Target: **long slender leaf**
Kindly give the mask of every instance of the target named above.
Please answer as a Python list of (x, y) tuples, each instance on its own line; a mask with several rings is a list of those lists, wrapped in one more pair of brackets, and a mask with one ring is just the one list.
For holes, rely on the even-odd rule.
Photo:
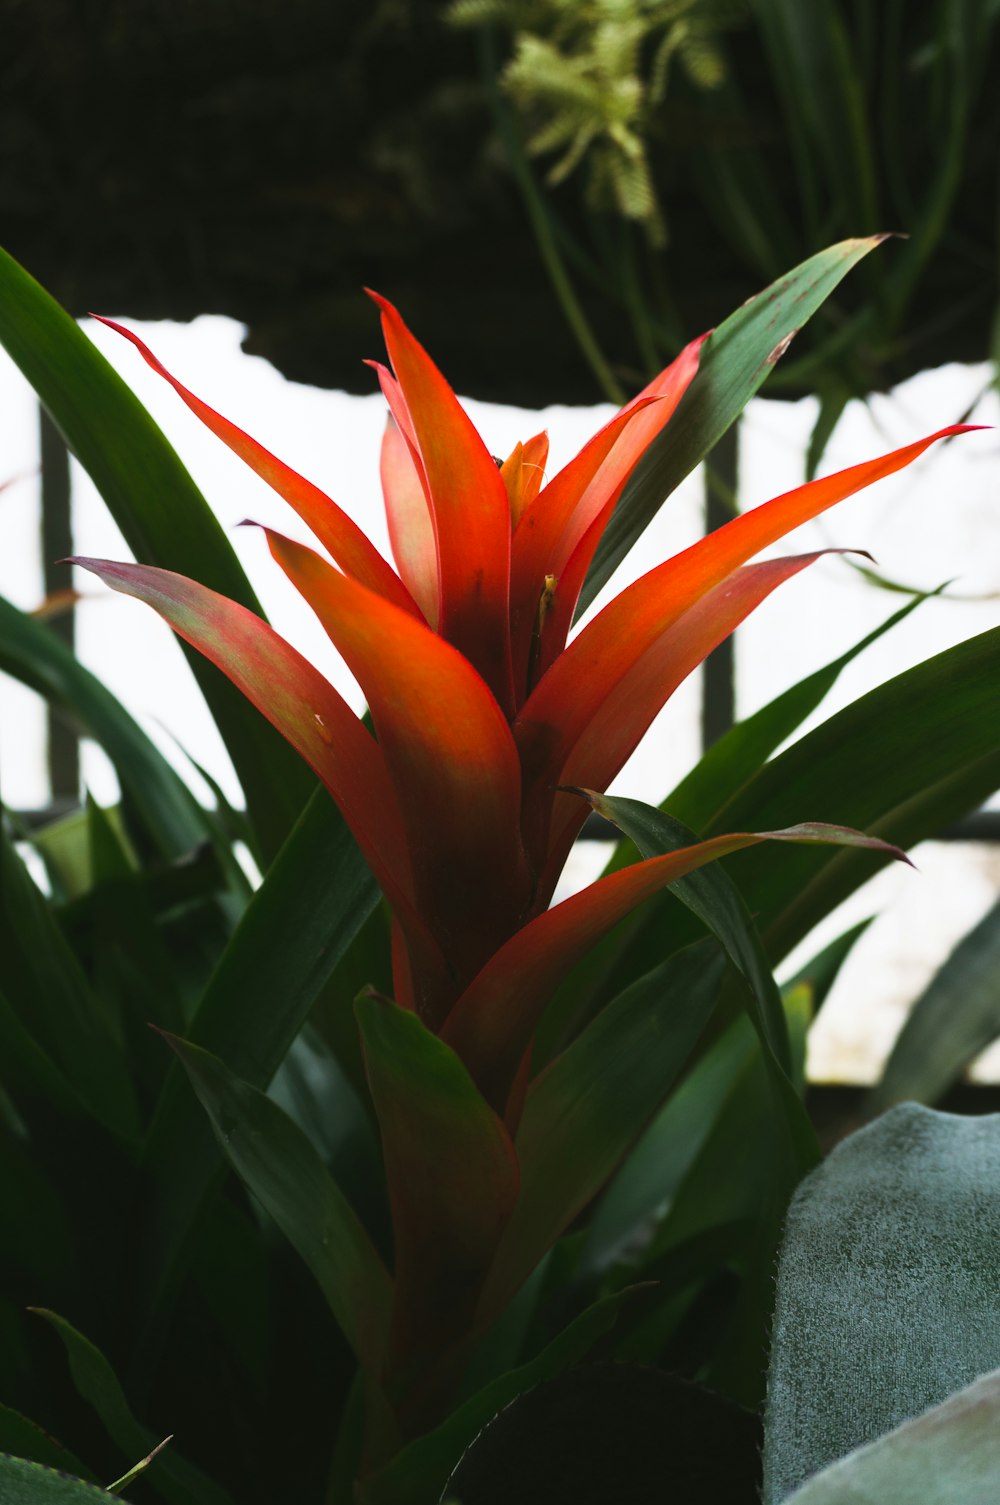
[[(253, 610), (260, 610), (225, 533), (155, 423), (102, 355), (58, 304), (9, 256), (0, 251), (0, 341), (37, 393), (75, 455), (88, 472), (138, 560), (188, 574)], [(309, 775), (282, 740), (199, 654), (189, 653), (189, 662), (215, 718), (238, 773), (264, 854), (270, 859), (296, 818), (312, 786)]]
[[(38, 1314), (46, 1319), (55, 1330), (66, 1349), (73, 1381), (79, 1394), (91, 1405), (114, 1443), (129, 1460), (139, 1458), (152, 1451), (164, 1434), (157, 1435), (134, 1418), (118, 1379), (104, 1354), (62, 1317), (46, 1309), (36, 1308)], [(232, 1505), (231, 1496), (222, 1488), (170, 1448), (161, 1455), (148, 1482), (171, 1505)]]
[(639, 1235), (648, 1242), (657, 1222), (663, 1222), (682, 1183), (690, 1171), (754, 1049), (753, 1033), (743, 1017), (734, 1020), (704, 1053), (647, 1128), (602, 1197), (590, 1219), (576, 1266), (576, 1280), (583, 1282), (600, 1274)]
[(312, 1271), (340, 1327), (360, 1359), (374, 1372), (382, 1360), (388, 1327), (392, 1283), (374, 1245), (309, 1139), (287, 1114), (260, 1091), (240, 1080), (210, 1053), (174, 1037), (169, 1037), (208, 1116), (221, 1150), (242, 1181), (267, 1210)]
[(949, 1397), (946, 1401), (823, 1470), (788, 1497), (789, 1505), (909, 1505), (919, 1500), (921, 1505), (994, 1505), (1000, 1473), (1000, 1369), (981, 1378)]
[(122, 1050), (117, 1023), (105, 1000), (92, 990), (40, 892), (35, 886), (4, 830), (0, 830), (0, 982), (7, 1000), (24, 1029), (51, 1058), (96, 1119), (116, 1134), (130, 1139), (138, 1134), (137, 1107)]
[(599, 592), (668, 496), (713, 447), (751, 399), (799, 329), (822, 304), (846, 274), (886, 237), (878, 235), (864, 239), (846, 240), (808, 259), (736, 311), (713, 333), (702, 348), (699, 370), (669, 425), (652, 445), (629, 481), (607, 527), (584, 586), (578, 610), (582, 612)]
[(720, 957), (697, 946), (661, 966), (628, 989), (599, 1015), (589, 1028), (530, 1085), (516, 1142), (522, 1178), (519, 1200), (500, 1245), (482, 1301), (481, 1315), (498, 1312), (556, 1239), (600, 1191), (669, 1093), (715, 1006), (723, 971)]
[(183, 856), (206, 835), (205, 823), (189, 790), (138, 725), (96, 677), (83, 667), (50, 628), (0, 597), (0, 669), (35, 690), (103, 748), (111, 760), (121, 784), (160, 850), (167, 856)]
[[(996, 786), (1000, 727), (1000, 701), (995, 692), (1000, 669), (1000, 629), (992, 629), (903, 673), (852, 704), (766, 765), (711, 821), (709, 831), (739, 821), (772, 821), (795, 811), (855, 824), (906, 844), (938, 833), (943, 812), (974, 809)], [(822, 895), (812, 888), (822, 877), (830, 855), (817, 848), (791, 853), (786, 865), (739, 854), (729, 868), (743, 892), (752, 894), (759, 925), (773, 960), (786, 953), (825, 913), (869, 876), (882, 860), (876, 855), (831, 869), (846, 880)]]
[[(222, 1058), (232, 1072), (252, 1086), (265, 1089), (322, 990), (378, 900), (377, 887), (336, 809), (323, 791), (317, 791), (248, 907), (187, 1030), (188, 1040)], [(145, 1147), (144, 1160), (159, 1182), (159, 1199), (147, 1233), (147, 1279), (152, 1289), (148, 1310), (161, 1310), (159, 1293), (174, 1279), (194, 1217), (218, 1174), (219, 1164), (205, 1117), (177, 1067), (168, 1078)]]
[(716, 813), (757, 772), (782, 743), (792, 736), (832, 689), (842, 671), (868, 647), (910, 615), (928, 596), (920, 596), (902, 607), (843, 654), (794, 685), (745, 720), (739, 722), (714, 743), (696, 765), (661, 804), (661, 808), (696, 831), (701, 831)]
[(938, 1100), (976, 1056), (1000, 1034), (1000, 902), (960, 942), (913, 1005), (889, 1057), (880, 1083), (871, 1094), (869, 1111), (874, 1115), (894, 1103), (907, 1099), (929, 1104)]
[(789, 1211), (779, 1269), (765, 1425), (765, 1503), (774, 1505), (824, 1466), (944, 1400), (955, 1390), (1000, 1365), (1000, 1205), (995, 1194), (1000, 1174), (1000, 1115), (961, 1119), (907, 1103), (847, 1139), (802, 1183)]

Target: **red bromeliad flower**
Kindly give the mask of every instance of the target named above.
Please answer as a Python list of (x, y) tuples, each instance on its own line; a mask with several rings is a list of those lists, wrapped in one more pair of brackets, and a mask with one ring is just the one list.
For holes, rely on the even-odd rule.
[(389, 302), (376, 296), (392, 370), (375, 365), (391, 414), (382, 448), (381, 475), (396, 572), (337, 504), (184, 388), (131, 332), (119, 328), (199, 418), (297, 510), (330, 558), (265, 528), (272, 555), (315, 612), (368, 698), (374, 736), (318, 671), (253, 613), (182, 576), (138, 565), (78, 560), (115, 588), (144, 600), (227, 674), (308, 761), (339, 806), (392, 908), (394, 995), (454, 1048), (496, 1112), (516, 1119), (516, 1084), (541, 1010), (570, 964), (643, 900), (702, 863), (763, 838), (762, 833), (726, 836), (618, 871), (550, 911), (552, 892), (589, 807), (565, 786), (606, 790), (674, 689), (775, 587), (820, 557), (813, 553), (748, 565), (756, 553), (836, 502), (912, 461), (950, 428), (882, 457), (795, 489), (735, 519), (635, 581), (568, 642), (574, 609), (601, 536), (633, 467), (670, 418), (697, 371), (702, 340), (695, 341), (545, 485), (547, 437), (536, 434), (498, 466), (445, 380)]

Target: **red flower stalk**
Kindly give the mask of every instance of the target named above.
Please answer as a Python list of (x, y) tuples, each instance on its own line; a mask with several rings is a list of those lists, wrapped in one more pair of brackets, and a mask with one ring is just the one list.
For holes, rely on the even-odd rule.
[(548, 439), (537, 434), (498, 466), (441, 374), (390, 304), (376, 296), (392, 370), (375, 366), (391, 412), (382, 448), (381, 473), (396, 573), (335, 502), (184, 388), (134, 335), (116, 325), (201, 420), (295, 507), (331, 558), (265, 528), (271, 554), (314, 610), (368, 698), (374, 737), (328, 682), (268, 626), (246, 609), (177, 574), (137, 565), (78, 560), (115, 588), (148, 602), (234, 681), (311, 764), (342, 812), (392, 907), (394, 996), (454, 1047), (493, 1106), (502, 1115), (544, 1003), (572, 961), (642, 900), (691, 869), (763, 836), (743, 833), (634, 865), (549, 912), (554, 887), (589, 807), (565, 786), (605, 790), (674, 689), (774, 588), (819, 557), (814, 553), (748, 565), (761, 549), (856, 490), (905, 466), (951, 429), (785, 494), (735, 519), (630, 585), (569, 642), (573, 613), (597, 545), (631, 471), (671, 416), (696, 373), (703, 339), (692, 342), (665, 371), (597, 433), (570, 463), (543, 485)]

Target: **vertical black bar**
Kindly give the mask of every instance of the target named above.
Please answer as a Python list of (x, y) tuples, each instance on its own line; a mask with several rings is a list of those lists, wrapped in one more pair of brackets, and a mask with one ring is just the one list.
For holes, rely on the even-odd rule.
[[(41, 505), (41, 544), (45, 593), (47, 597), (72, 586), (72, 568), (56, 562), (73, 553), (69, 455), (64, 440), (45, 410), (40, 405)], [(47, 713), (47, 762), (52, 801), (64, 799), (75, 801), (79, 798), (79, 745), (74, 731), (54, 714), (51, 706)], [(75, 636), (73, 609), (58, 611), (51, 619), (51, 629), (73, 649)]]
[[(735, 723), (735, 670), (734, 639), (731, 635), (711, 653), (704, 663), (702, 673), (702, 707), (701, 722), (702, 750), (706, 750)], [(739, 447), (737, 420), (725, 433), (710, 453), (705, 470), (705, 533), (710, 533), (732, 518), (735, 499), (737, 495)]]

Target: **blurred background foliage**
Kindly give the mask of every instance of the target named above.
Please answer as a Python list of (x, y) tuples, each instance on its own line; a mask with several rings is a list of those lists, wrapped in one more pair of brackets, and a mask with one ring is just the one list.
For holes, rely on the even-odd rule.
[(892, 230), (909, 236), (850, 279), (769, 383), (769, 396), (822, 394), (821, 438), (849, 395), (888, 388), (925, 367), (991, 357), (996, 343), (997, 271), (998, 15), (998, 0), (587, 0), (378, 0), (342, 0), (333, 8), (307, 0), (258, 0), (233, 10), (192, 1), (0, 0), (0, 203), (7, 246), (76, 315), (96, 306), (143, 319), (226, 312), (248, 324), (247, 345), (294, 379), (365, 392), (370, 320), (359, 287), (373, 283), (403, 306), (461, 392), (522, 405), (590, 401), (634, 388), (684, 341), (809, 254), (842, 237)]

